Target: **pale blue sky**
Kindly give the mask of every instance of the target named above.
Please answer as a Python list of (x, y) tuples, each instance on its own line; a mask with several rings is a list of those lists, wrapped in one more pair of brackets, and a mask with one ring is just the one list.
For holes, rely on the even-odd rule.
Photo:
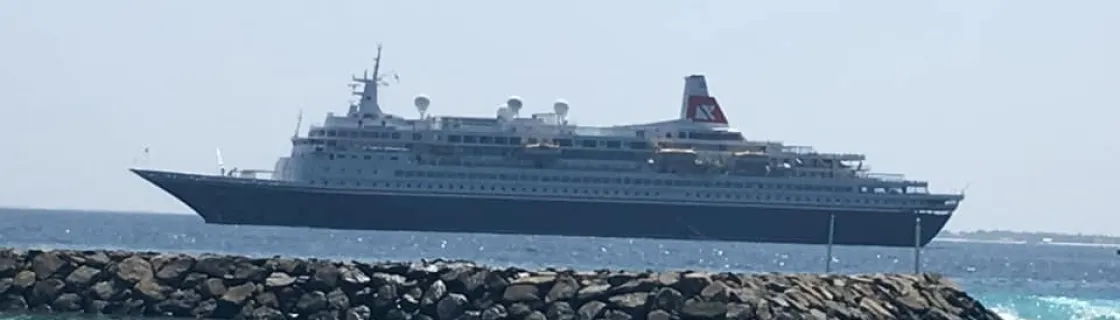
[(432, 97), (432, 114), (490, 115), (509, 94), (524, 97), (527, 112), (549, 111), (552, 100), (565, 97), (572, 105), (571, 118), (581, 124), (607, 125), (668, 119), (677, 116), (684, 75), (703, 72), (732, 123), (751, 138), (815, 146), (820, 151), (865, 152), (873, 169), (931, 180), (934, 190), (955, 191), (970, 183), (968, 197), (948, 227), (955, 230), (984, 228), (1120, 234), (1120, 218), (1112, 202), (1120, 175), (1111, 165), (1120, 163), (1116, 109), (1120, 104), (1120, 1), (961, 0), (957, 1), (522, 1), (32, 1), (0, 1), (0, 136), (0, 206), (134, 210), (187, 213), (189, 209), (127, 171), (144, 146), (151, 146), (151, 166), (192, 171), (215, 171), (214, 147), (220, 147), (229, 166), (271, 168), (276, 157), (286, 153), (298, 110), (303, 109), (306, 122), (320, 122), (327, 111), (346, 112), (349, 76), (369, 67), (378, 41), (384, 42), (386, 67), (400, 73), (402, 82), (382, 92), (382, 105), (387, 111), (414, 117), (411, 97), (420, 92)]

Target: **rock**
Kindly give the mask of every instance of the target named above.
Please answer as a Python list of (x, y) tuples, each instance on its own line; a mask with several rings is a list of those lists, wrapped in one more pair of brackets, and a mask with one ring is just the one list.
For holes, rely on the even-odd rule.
[(350, 301), (348, 296), (339, 288), (334, 288), (333, 290), (327, 293), (327, 297), (328, 305), (331, 309), (338, 310), (347, 310), (350, 306)]
[(434, 308), (439, 301), (444, 298), (447, 293), (447, 288), (442, 280), (437, 280), (431, 284), (428, 289), (423, 292), (419, 301), (419, 304), (421, 308), (429, 309)]
[(155, 304), (155, 310), (160, 313), (169, 314), (173, 316), (184, 317), (189, 316), (192, 309), (193, 309), (202, 301), (200, 295), (193, 291), (182, 290), (180, 289), (169, 294), (167, 299)]
[(547, 319), (552, 320), (571, 320), (576, 319), (576, 312), (570, 304), (564, 301), (557, 301), (550, 303), (545, 313)]
[(252, 319), (286, 319), (283, 313), (273, 308), (269, 307), (262, 306), (257, 308), (252, 311), (251, 316)]
[(641, 292), (634, 292), (613, 296), (608, 299), (611, 307), (633, 314), (644, 314), (643, 310), (647, 304), (649, 293)]
[(53, 275), (69, 263), (62, 258), (59, 252), (48, 251), (37, 255), (32, 260), (32, 270), (37, 276), (39, 280), (43, 280)]
[(191, 315), (200, 318), (204, 318), (208, 317), (214, 313), (217, 309), (218, 305), (217, 301), (213, 299), (209, 299), (201, 302), (193, 309), (191, 311)]
[(656, 275), (656, 279), (660, 286), (667, 287), (671, 287), (677, 284), (682, 276), (679, 273), (670, 271), (668, 272), (661, 272)]
[(577, 311), (578, 319), (583, 320), (588, 320), (597, 319), (606, 307), (605, 303), (598, 301), (590, 301), (581, 306)]
[(256, 288), (254, 284), (250, 283), (246, 283), (238, 286), (231, 287), (221, 295), (220, 301), (240, 306), (250, 299)]
[(203, 257), (197, 258), (192, 269), (192, 271), (206, 274), (212, 277), (223, 278), (229, 273), (233, 265), (233, 261), (227, 257), (208, 255), (204, 255)]
[(683, 275), (674, 288), (678, 289), (683, 294), (687, 296), (693, 296), (698, 294), (706, 287), (712, 283), (712, 281), (709, 274), (705, 273), (687, 273)]
[(530, 314), (534, 309), (528, 305), (524, 303), (514, 303), (509, 305), (507, 311), (510, 316), (514, 318), (522, 318)]
[(741, 320), (754, 319), (754, 310), (751, 305), (747, 304), (737, 303), (727, 304), (727, 310), (725, 314), (725, 318), (731, 320)]
[(720, 281), (716, 281), (711, 283), (705, 287), (701, 290), (700, 295), (703, 299), (710, 301), (724, 302), (725, 303), (729, 301), (730, 293), (731, 288), (727, 286), (727, 285)]
[(503, 277), (499, 273), (486, 270), (482, 270), (478, 271), (485, 274), (484, 283), (485, 288), (489, 290), (498, 292), (502, 291), (509, 285), (509, 281)]
[(65, 288), (65, 282), (59, 279), (53, 278), (41, 281), (37, 281), (34, 285), (31, 292), (29, 303), (37, 305), (40, 304), (48, 304), (54, 301), (62, 292), (63, 288)]
[(711, 301), (703, 301), (695, 298), (685, 301), (681, 311), (682, 314), (689, 317), (702, 318), (713, 318), (724, 315), (728, 312), (726, 303)]
[(523, 318), (526, 320), (547, 320), (547, 319), (546, 315), (545, 315), (539, 311), (532, 311), (532, 312)]
[(150, 262), (138, 256), (133, 256), (125, 259), (116, 265), (116, 270), (115, 274), (118, 279), (130, 283), (137, 283), (142, 280), (151, 279), (154, 277)]
[(598, 284), (596, 285), (589, 285), (584, 287), (577, 292), (577, 299), (583, 301), (604, 297), (611, 288), (609, 284)]
[(291, 285), (297, 280), (286, 273), (282, 272), (272, 272), (265, 281), (267, 287), (285, 287)]
[(668, 287), (662, 287), (655, 292), (653, 298), (653, 307), (671, 312), (675, 312), (680, 310), (685, 300), (682, 294), (674, 288)]
[(183, 256), (176, 256), (162, 265), (158, 270), (155, 276), (160, 280), (172, 284), (176, 284), (187, 276), (194, 264), (194, 258)]
[(540, 301), (538, 284), (533, 283), (524, 283), (512, 284), (505, 288), (502, 298), (504, 302), (519, 302)]
[(81, 290), (88, 287), (94, 279), (95, 280), (101, 274), (101, 270), (87, 266), (81, 266), (70, 273), (65, 279), (66, 283), (77, 290)]
[(24, 297), (20, 295), (12, 294), (6, 294), (0, 297), (0, 310), (3, 310), (7, 312), (11, 312), (13, 311), (20, 312), (25, 311), (29, 309), (29, 305)]
[(337, 286), (340, 278), (340, 271), (335, 267), (326, 264), (322, 265), (316, 266), (315, 271), (308, 284), (311, 288), (323, 290), (328, 290)]
[(164, 286), (154, 279), (144, 279), (137, 283), (134, 288), (135, 291), (139, 296), (147, 301), (161, 301), (165, 299), (165, 295), (171, 288)]
[(255, 296), (255, 300), (257, 305), (270, 307), (272, 308), (279, 309), (281, 306), (280, 302), (277, 296), (274, 292), (261, 292)]
[(466, 294), (472, 294), (477, 292), (486, 287), (486, 281), (490, 271), (483, 269), (474, 267), (473, 265), (456, 265), (450, 274), (454, 274), (455, 278), (449, 281), (445, 281), (454, 292)]
[(551, 284), (557, 277), (553, 274), (538, 274), (536, 275), (529, 275), (525, 277), (516, 279), (510, 282), (511, 285), (526, 285), (541, 286)]
[(84, 253), (83, 257), (85, 261), (85, 265), (95, 268), (103, 268), (113, 261), (105, 252), (101, 251), (90, 251)]
[(13, 256), (0, 256), (0, 278), (14, 276), (18, 272), (22, 270), (22, 261)]
[(94, 299), (101, 300), (109, 300), (114, 298), (118, 296), (120, 291), (111, 281), (101, 281), (92, 286), (89, 290), (92, 294)]
[(372, 263), (283, 258), (253, 258), (207, 254), (198, 256), (117, 251), (19, 251), (0, 248), (0, 313), (45, 312), (82, 312), (125, 318), (144, 317), (275, 319), (497, 320), (508, 319), (568, 320), (629, 319), (677, 320), (684, 319), (973, 319), (988, 320), (1000, 317), (940, 275), (815, 275), (747, 274), (663, 271), (657, 272), (543, 270), (529, 271), (517, 268), (491, 269), (468, 262), (437, 259), (432, 261)]
[(214, 278), (209, 278), (202, 282), (200, 286), (199, 291), (204, 297), (217, 298), (222, 296), (227, 291), (227, 287), (222, 279)]
[(368, 284), (372, 279), (363, 272), (357, 268), (352, 266), (349, 266), (341, 270), (340, 275), (343, 282), (351, 286), (362, 286)]
[(456, 293), (451, 293), (440, 300), (437, 305), (436, 313), (439, 319), (455, 319), (464, 313), (469, 302), (467, 298), (464, 295)]
[(301, 313), (306, 314), (326, 308), (328, 305), (328, 301), (326, 295), (320, 291), (313, 291), (304, 294), (300, 297), (295, 306), (296, 310)]
[(10, 278), (0, 278), (0, 295), (2, 295), (6, 293), (12, 286), (13, 288), (14, 279)]
[(580, 287), (578, 282), (571, 276), (564, 275), (556, 278), (556, 281), (546, 295), (545, 300), (546, 303), (551, 303), (555, 301), (568, 300), (574, 298)]
[(503, 305), (498, 304), (487, 308), (482, 312), (480, 316), (482, 320), (497, 320), (504, 319), (510, 315), (508, 313)]
[(658, 284), (656, 280), (643, 278), (638, 279), (633, 279), (619, 285), (613, 287), (607, 292), (614, 295), (638, 292), (642, 292), (647, 293), (657, 288)]
[(670, 320), (672, 319), (672, 315), (668, 312), (664, 310), (653, 310), (648, 313), (646, 319), (651, 320)]
[(345, 316), (345, 320), (366, 320), (371, 319), (371, 310), (366, 305), (362, 305), (350, 309), (346, 312)]
[(36, 281), (36, 275), (33, 271), (25, 270), (17, 273), (13, 279), (12, 288), (12, 289), (22, 291), (27, 289), (34, 285)]
[(233, 280), (242, 281), (252, 281), (257, 282), (266, 278), (269, 274), (266, 269), (247, 262), (236, 264), (233, 268), (232, 274), (230, 276)]
[[(410, 289), (401, 296), (398, 305), (402, 308), (408, 311), (413, 311), (418, 310), (421, 306), (421, 299), (425, 292), (418, 287), (415, 287)], [(430, 305), (426, 307), (428, 313), (434, 314), (433, 310), (436, 303), (438, 303), (438, 298)]]
[(381, 309), (394, 305), (399, 298), (400, 297), (397, 285), (391, 284), (384, 284), (379, 287), (374, 296), (372, 308)]
[(82, 297), (77, 294), (73, 293), (65, 293), (60, 295), (52, 302), (51, 306), (53, 311), (68, 312), (72, 312), (81, 310), (83, 306), (82, 303)]

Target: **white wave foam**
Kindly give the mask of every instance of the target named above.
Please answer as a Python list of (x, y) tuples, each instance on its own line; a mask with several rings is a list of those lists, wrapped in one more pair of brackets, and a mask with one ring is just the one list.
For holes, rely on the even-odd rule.
[(1004, 319), (1011, 320), (1120, 320), (1120, 301), (1115, 300), (1081, 299), (1071, 297), (1057, 296), (994, 296), (982, 300)]
[(1034, 319), (1028, 319), (1021, 317), (1016, 314), (1015, 310), (1010, 310), (999, 307), (995, 307), (991, 309), (1004, 320), (1036, 320)]
[(1040, 297), (1039, 300), (1069, 311), (1071, 320), (1091, 319), (1095, 320), (1100, 319), (1120, 319), (1120, 302), (1116, 301), (1102, 300), (1085, 300), (1066, 297)]

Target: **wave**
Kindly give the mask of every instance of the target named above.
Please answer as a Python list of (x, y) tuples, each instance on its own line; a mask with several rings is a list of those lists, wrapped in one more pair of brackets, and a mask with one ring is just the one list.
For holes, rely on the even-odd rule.
[(1120, 301), (1116, 300), (1096, 299), (1088, 299), (1060, 296), (1041, 296), (1002, 294), (982, 294), (978, 297), (986, 306), (996, 312), (1002, 317), (1007, 320), (1120, 320)]

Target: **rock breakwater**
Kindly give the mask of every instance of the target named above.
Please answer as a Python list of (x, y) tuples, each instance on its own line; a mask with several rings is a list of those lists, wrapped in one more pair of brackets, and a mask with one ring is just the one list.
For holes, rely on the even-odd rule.
[(0, 249), (0, 313), (70, 312), (132, 316), (166, 316), (200, 318), (298, 319), (387, 319), (391, 320), (470, 319), (488, 320), (507, 319), (551, 320), (556, 319), (990, 319), (1000, 318), (949, 281), (934, 274), (912, 275), (885, 275), (740, 274), (695, 272), (644, 272), (496, 269), (461, 261), (386, 262), (378, 263), (273, 257), (261, 258), (221, 255), (194, 255), (115, 251), (49, 251)]

